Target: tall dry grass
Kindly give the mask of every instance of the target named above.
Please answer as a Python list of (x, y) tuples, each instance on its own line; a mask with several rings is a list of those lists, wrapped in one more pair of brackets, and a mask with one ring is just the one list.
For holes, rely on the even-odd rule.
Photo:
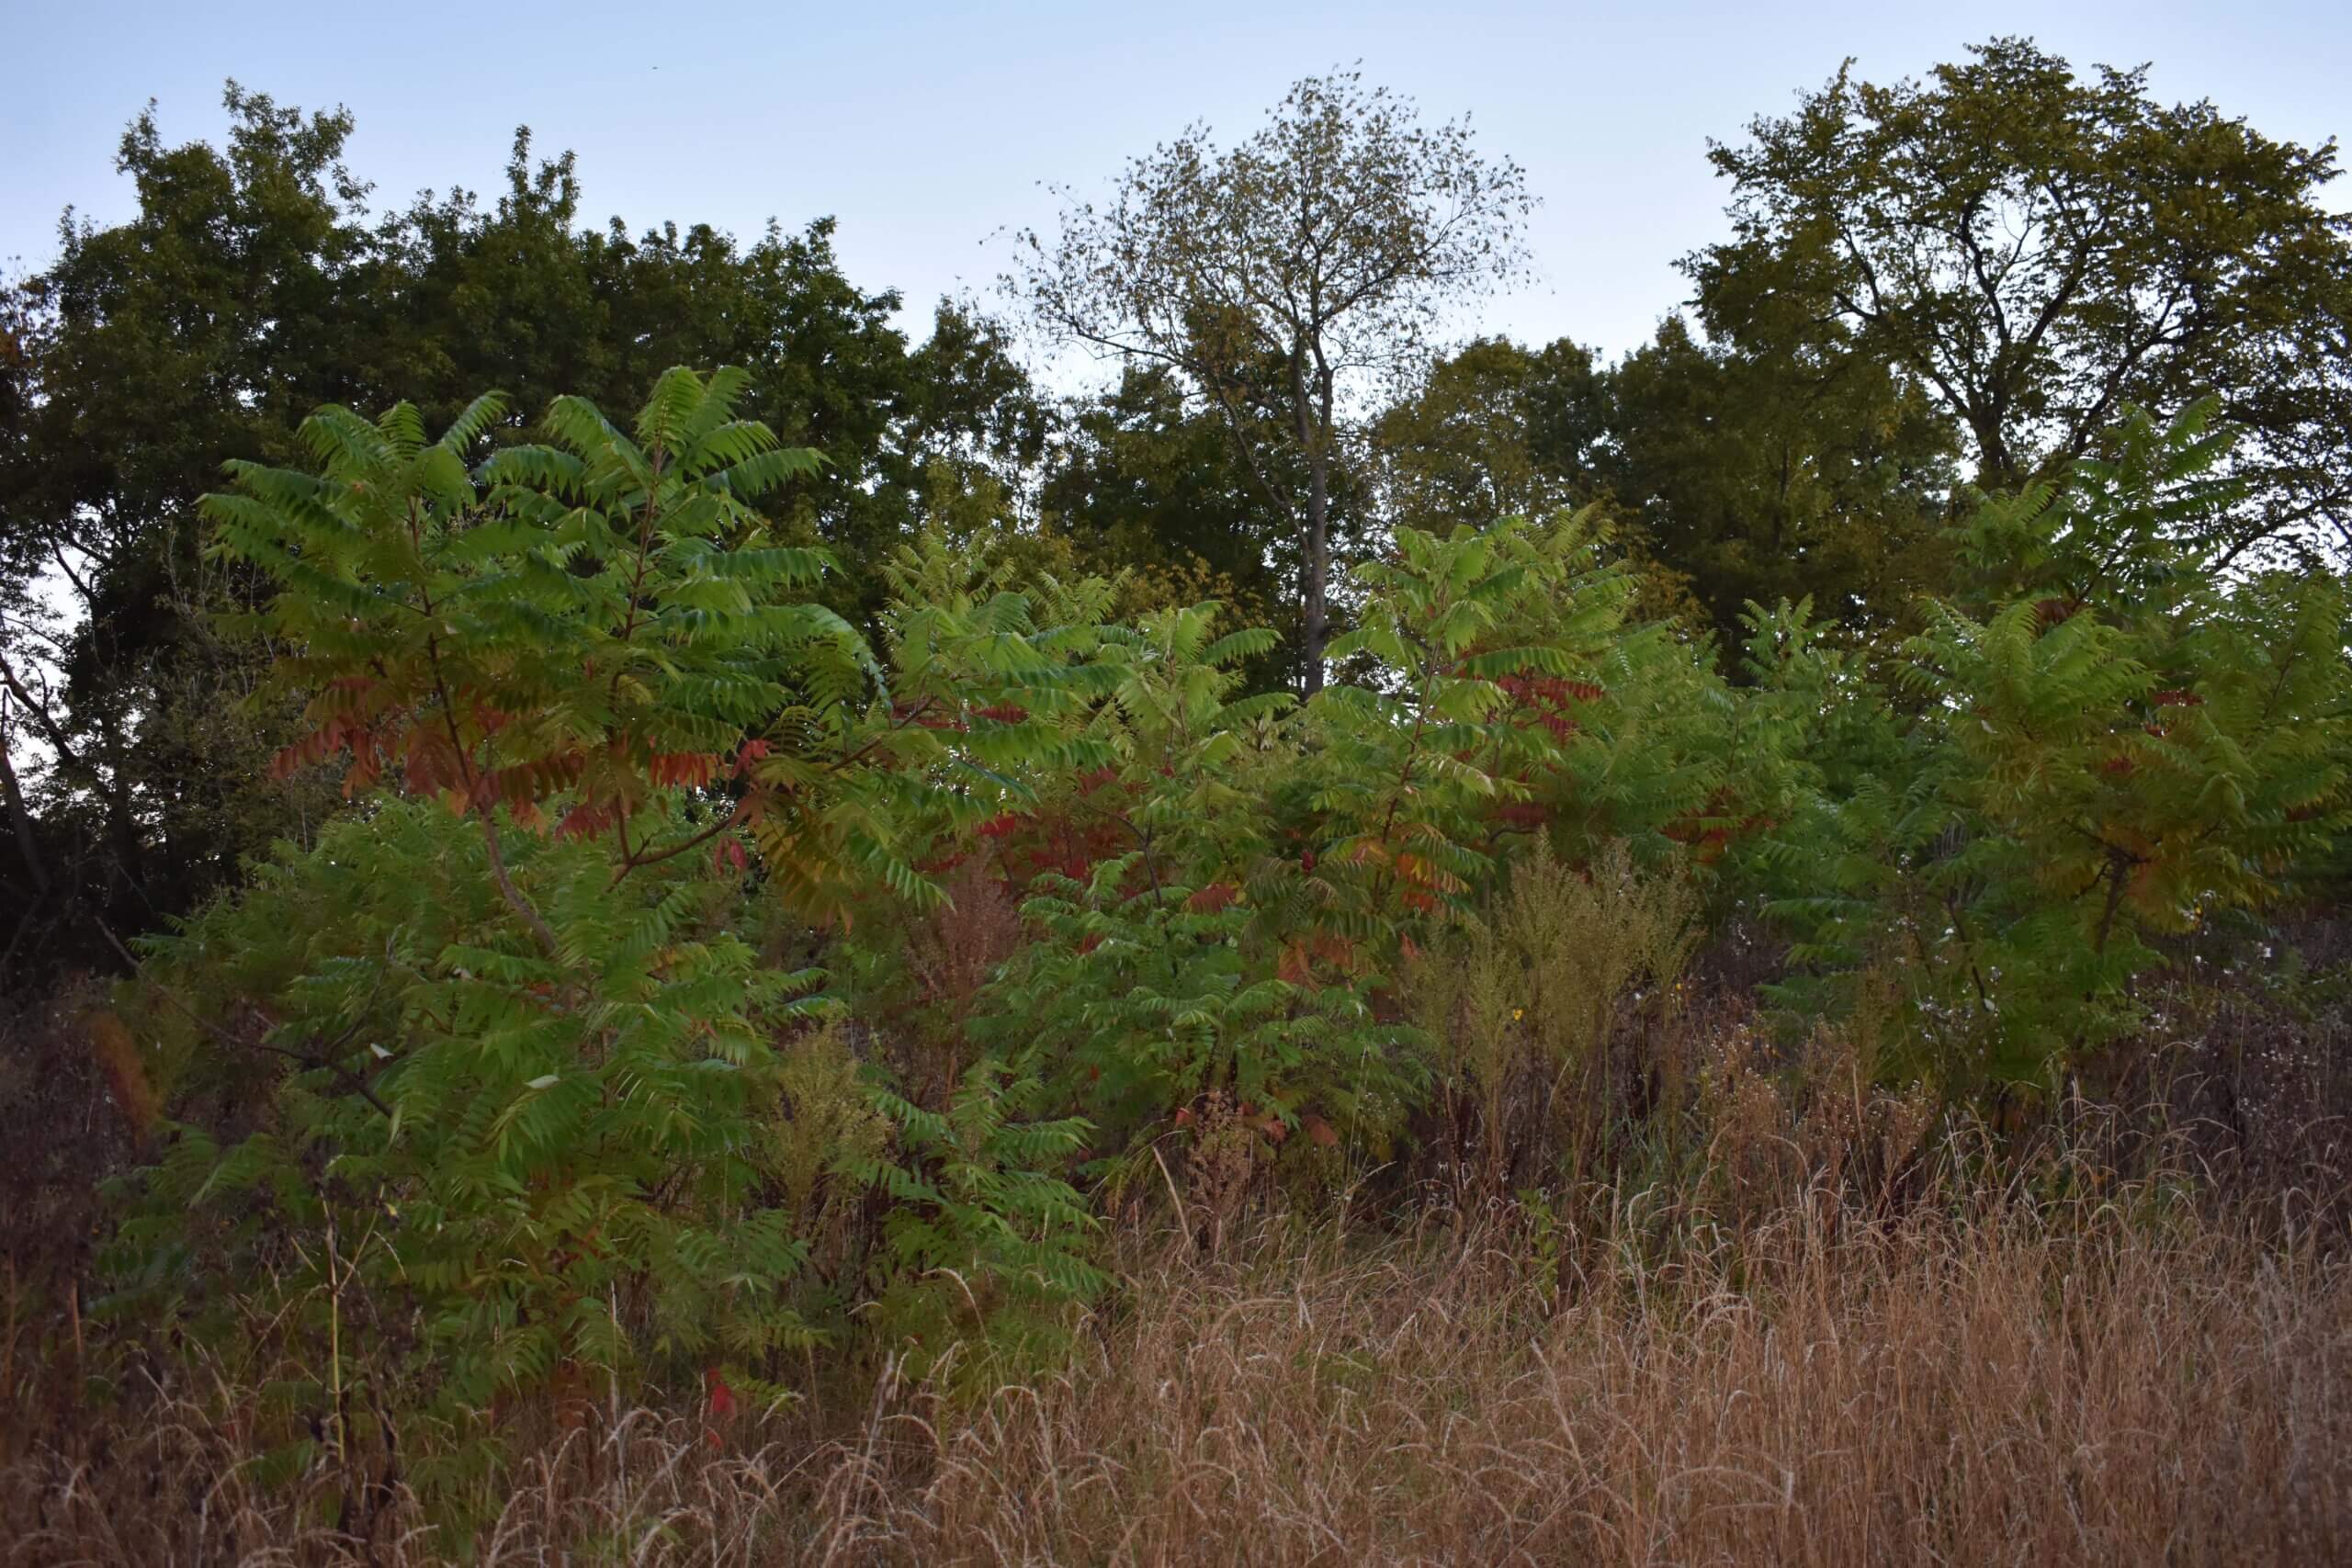
[(913, 1384), (893, 1377), (757, 1428), (715, 1430), (700, 1405), (629, 1411), (541, 1437), (514, 1457), (512, 1489), (495, 1517), (459, 1540), (403, 1502), (383, 1511), (365, 1542), (327, 1529), (328, 1492), (260, 1488), (232, 1436), (183, 1399), (83, 1457), (40, 1452), (0, 1474), (11, 1562), (580, 1561), (767, 1563), (2322, 1562), (2352, 1557), (2352, 1279), (2318, 1247), (2132, 1193), (2052, 1205), (2007, 1195), (1873, 1219), (1817, 1191), (1736, 1230), (1645, 1220), (1640, 1192), (1621, 1197), (1605, 1224), (1578, 1233), (1524, 1208), (1442, 1219), (1375, 1241), (1272, 1219), (1215, 1258), (1181, 1247), (1130, 1258), (1126, 1281), (1063, 1367), (1018, 1380), (951, 1365)]

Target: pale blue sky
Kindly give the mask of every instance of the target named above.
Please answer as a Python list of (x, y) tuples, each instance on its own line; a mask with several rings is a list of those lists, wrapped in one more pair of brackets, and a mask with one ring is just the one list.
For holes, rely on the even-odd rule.
[[(1995, 33), (2025, 32), (2077, 63), (2154, 62), (2154, 87), (2165, 98), (2208, 97), (2271, 135), (2313, 143), (2352, 129), (2352, 5), (2298, 4), (1689, 5), (1616, 7), (1499, 5), (905, 6), (482, 4), (359, 7), (279, 4), (7, 0), (5, 30), (15, 61), (0, 117), (0, 268), (38, 268), (52, 253), (57, 212), (69, 202), (101, 221), (127, 213), (132, 195), (110, 164), (120, 129), (152, 95), (167, 141), (219, 135), (223, 77), (306, 107), (346, 104), (358, 118), (349, 162), (387, 206), (454, 183), (494, 194), (514, 125), (530, 123), (543, 151), (575, 148), (593, 219), (709, 220), (741, 233), (833, 213), (845, 269), (865, 288), (899, 287), (920, 313), (941, 293), (985, 288), (999, 266), (986, 235), (1051, 215), (1038, 180), (1100, 186), (1125, 156), (1201, 118), (1227, 136), (1245, 132), (1295, 76), (1360, 60), (1366, 77), (1412, 95), (1433, 118), (1471, 111), (1486, 146), (1519, 158), (1544, 203), (1531, 233), (1541, 281), (1467, 323), (1541, 341), (1564, 333), (1617, 352), (1642, 341), (1684, 292), (1673, 258), (1721, 233), (1722, 192), (1703, 147), (1826, 80), (1849, 53), (1873, 80), (1917, 73)], [(2332, 189), (2331, 205), (2352, 206), (2350, 178)]]

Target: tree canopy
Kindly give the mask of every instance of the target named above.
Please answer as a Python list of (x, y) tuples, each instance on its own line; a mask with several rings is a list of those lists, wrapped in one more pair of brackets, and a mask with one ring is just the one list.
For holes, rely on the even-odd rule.
[(2211, 523), (2237, 550), (2262, 540), (2352, 539), (2352, 472), (2341, 434), (2352, 423), (2352, 216), (2327, 211), (2317, 197), (2338, 172), (2335, 149), (2273, 141), (2207, 102), (2165, 106), (2147, 96), (2145, 69), (2099, 68), (2087, 78), (2027, 39), (1996, 39), (1918, 82), (1871, 85), (1846, 68), (1787, 116), (1757, 118), (1745, 143), (1713, 147), (1714, 166), (1731, 184), (1732, 238), (1694, 251), (1685, 263), (1709, 334), (1739, 347), (1802, 355), (1824, 365), (1860, 355), (1922, 385), (1964, 430), (1982, 483), (2007, 491), (2095, 453), (2126, 403), (2173, 414), (2210, 390), (2249, 437), (2234, 461), (2251, 481), (2243, 504)]
[(1149, 360), (1178, 371), (1193, 392), (1219, 409), (1246, 469), (1270, 500), (1290, 510), (1296, 536), (1302, 690), (1319, 689), (1329, 625), (1333, 477), (1347, 468), (1350, 423), (1382, 379), (1417, 371), (1433, 333), (1452, 310), (1520, 275), (1521, 224), (1532, 203), (1517, 164), (1479, 155), (1465, 120), (1425, 127), (1409, 101), (1346, 73), (1301, 79), (1253, 135), (1221, 152), (1199, 125), (1126, 166), (1104, 206), (1069, 197), (1056, 236), (1025, 232), (1008, 286), (1051, 332), (1118, 358)]
[[(146, 929), (236, 874), (240, 859), (333, 809), (331, 795), (255, 793), (249, 784), (289, 720), (257, 692), (257, 648), (222, 638), (215, 615), (243, 604), (250, 582), (202, 557), (195, 505), (229, 461), (282, 462), (299, 455), (298, 426), (314, 406), (412, 400), (429, 422), (454, 419), (481, 385), (495, 382), (528, 409), (564, 392), (620, 401), (674, 363), (743, 366), (759, 418), (822, 457), (767, 499), (790, 538), (833, 548), (843, 566), (826, 590), (838, 611), (865, 618), (882, 603), (880, 570), (941, 494), (1038, 459), (1051, 421), (998, 327), (943, 302), (927, 342), (912, 344), (893, 323), (899, 295), (858, 288), (839, 269), (829, 218), (741, 243), (706, 225), (585, 228), (574, 159), (535, 160), (527, 130), (515, 136), (504, 190), (490, 207), (462, 189), (378, 214), (343, 160), (355, 125), (347, 113), (304, 113), (231, 85), (226, 144), (166, 145), (150, 111), (127, 130), (118, 162), (138, 189), (138, 212), (117, 227), (66, 220), (56, 262), (6, 294), (12, 351), (0, 369), (0, 551), (9, 730), (30, 745), (8, 769), (28, 932), (85, 930), (55, 916), (76, 906), (122, 932)], [(518, 439), (519, 419), (485, 430), (491, 441)]]

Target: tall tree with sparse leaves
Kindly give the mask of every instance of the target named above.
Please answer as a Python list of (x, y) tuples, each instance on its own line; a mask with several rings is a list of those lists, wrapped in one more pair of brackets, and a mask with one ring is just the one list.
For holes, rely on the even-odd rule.
[[(1532, 204), (1519, 164), (1480, 155), (1465, 119), (1426, 127), (1409, 101), (1346, 73), (1298, 81), (1260, 130), (1230, 149), (1219, 149), (1201, 125), (1129, 164), (1104, 206), (1067, 196), (1057, 235), (1023, 231), (1007, 286), (1053, 334), (1123, 359), (1150, 360), (1176, 368), (1197, 395), (1218, 409), (1255, 482), (1288, 513), (1299, 540), (1299, 639), (1306, 692), (1319, 690), (1330, 624), (1332, 494), (1368, 390), (1419, 370), (1432, 334), (1453, 309), (1521, 275), (1521, 231)], [(1284, 483), (1283, 457), (1295, 460), (1303, 483)]]

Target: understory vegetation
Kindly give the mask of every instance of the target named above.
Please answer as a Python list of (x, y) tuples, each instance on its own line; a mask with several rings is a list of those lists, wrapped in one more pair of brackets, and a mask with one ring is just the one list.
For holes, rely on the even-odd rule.
[[(891, 449), (922, 499), (758, 415), (774, 370), (688, 354), (612, 406), (569, 389), (317, 406), (229, 459), (151, 559), (201, 570), (202, 681), (74, 716), (8, 674), (49, 751), (31, 796), (7, 775), (23, 879), (60, 924), (23, 952), (107, 954), (17, 989), (0, 1056), (0, 1554), (14, 1562), (2324, 1562), (2352, 1550), (2352, 1280), (2345, 1267), (2352, 604), (2320, 532), (2337, 464), (2301, 391), (2174, 384), (2135, 361), (2072, 423), (2051, 384), (2025, 436), (1978, 429), (1973, 483), (1941, 469), (1967, 425), (1884, 318), (1793, 345), (1861, 405), (1820, 415), (1942, 457), (1866, 456), (1885, 523), (1857, 566), (1847, 500), (1741, 536), (1509, 445), (1459, 446), (1471, 349), (1354, 427), (1320, 333), (1409, 347), (1428, 304), (1270, 340), (1196, 249), (1124, 293), (1099, 270), (1121, 237), (1078, 223), (1019, 280), (1057, 328), (1153, 367), (1256, 485), (1304, 498), (1229, 570), (1132, 517), (1084, 537), (983, 479), (978, 435)], [(1521, 182), (1347, 80), (1304, 84), (1249, 158), (1181, 144), (1270, 211), (1339, 152), (1485, 209), (1505, 252)], [(126, 733), (233, 705), (233, 822), (106, 758)], [(1141, 173), (1125, 208), (1196, 242), (1201, 187)], [(1897, 139), (1944, 99), (1848, 97), (1844, 76), (1805, 112), (1859, 114)], [(194, 821), (235, 869), (141, 879)], [(2055, 90), (2015, 40), (1978, 52), (2007, 91)], [(1766, 292), (1869, 258), (1785, 252)], [(137, 681), (178, 681), (197, 659), (143, 653)], [(2101, 110), (2128, 119), (2138, 79), (2109, 73)], [(1742, 245), (1772, 228), (1750, 188)]]
[[(1763, 1437), (1604, 1483), (1655, 1492), (1527, 1516), (1560, 1451), (1454, 1435), (1432, 1398), (1459, 1353), (1509, 1408), (1556, 1399), (1570, 1461), (1578, 1419), (1651, 1422), (1768, 1370), (1790, 1334), (1885, 1334), (1897, 1359), (1957, 1334), (2015, 1335), (1937, 1377), (2010, 1376), (2038, 1443), (2058, 1441), (2045, 1399), (2156, 1397), (2227, 1377), (2326, 1531), (2344, 1478), (2325, 1457), (2341, 1313), (2328, 1187), (2291, 1192), (2258, 1247), (2170, 1158), (2164, 1118), (2038, 1166), (2019, 1153), (2079, 1111), (2080, 1079), (2166, 1061), (2144, 1043), (2232, 987), (2334, 1018), (2333, 981), (2278, 984), (2242, 923), (2325, 869), (2347, 807), (2344, 604), (2332, 579), (2214, 574), (2181, 523), (2225, 498), (2207, 406), (2125, 431), (2115, 460), (1979, 511), (1962, 536), (1973, 587), (1874, 669), (1824, 645), (1801, 605), (1755, 611), (1747, 684), (1725, 680), (1707, 639), (1630, 616), (1634, 587), (1583, 513), (1393, 536), (1317, 695), (1241, 694), (1233, 666), (1268, 640), (1202, 602), (1110, 622), (1111, 583), (1036, 578), (928, 538), (904, 553), (874, 641), (807, 596), (827, 558), (766, 539), (758, 493), (814, 459), (731, 412), (742, 377), (672, 371), (627, 431), (575, 399), (550, 407), (545, 441), (467, 458), (503, 407), (489, 397), (429, 441), (414, 411), (314, 416), (306, 468), (241, 465), (208, 506), (220, 551), (277, 585), (257, 615), (308, 705), (279, 767), (339, 766), (357, 807), (141, 952), (139, 970), (84, 1024), (132, 1143), (64, 1374), (89, 1399), (182, 1446), (102, 1461), (208, 1489), (203, 1455), (243, 1444), (227, 1531), (313, 1523), (360, 1551), (424, 1531), (585, 1529), (561, 1495), (650, 1391), (668, 1391), (651, 1450), (719, 1488), (679, 1517), (757, 1555), (801, 1528), (751, 1505), (778, 1451), (756, 1434), (918, 1396), (940, 1402), (926, 1511), (842, 1469), (803, 1506), (912, 1551), (1022, 1472), (960, 1458), (971, 1443), (1037, 1443), (1045, 1485), (1077, 1465), (1141, 1529), (1203, 1481), (1185, 1453), (1233, 1440), (1270, 1465), (1326, 1465), (1365, 1551), (1412, 1551), (1346, 1449), (1341, 1394), (1433, 1432), (1390, 1485), (1446, 1487), (1453, 1550), (1606, 1540), (1631, 1555), (1800, 1526), (1794, 1469), (1771, 1496)], [(1178, 1345), (1220, 1346), (1281, 1269), (1354, 1327), (1263, 1389), (1245, 1336), (1216, 1374), (1263, 1412), (1208, 1416)], [(2132, 1514), (2161, 1472), (2139, 1469), (2077, 1507), (2071, 1550), (2105, 1555), (2117, 1530), (2226, 1531), (2227, 1518)], [(116, 1517), (84, 1474), (28, 1461), (15, 1501), (69, 1532)], [(2181, 1321), (2179, 1348), (2107, 1345), (2156, 1275)], [(2206, 1373), (2194, 1366), (2218, 1303), (2277, 1314)], [(668, 1540), (667, 1509), (615, 1478), (603, 1528)], [(1833, 1465), (1805, 1505), (1860, 1524), (1889, 1506)], [(1717, 975), (1771, 931), (1773, 978), (1746, 1001)], [(1466, 1344), (1364, 1348), (1391, 1311)], [(1174, 1359), (1148, 1404), (1104, 1390), (1158, 1357)], [(539, 1465), (551, 1516), (517, 1520), (517, 1467)], [(1343, 1303), (1363, 1269), (1396, 1271), (1396, 1302)], [(1919, 1392), (1922, 1450), (1967, 1394)], [(1934, 1513), (1883, 1525), (1924, 1549), (1961, 1525)], [(1483, 1495), (1438, 1482), (1495, 1443)], [(2147, 1358), (2136, 1391), (2109, 1383), (2106, 1355)], [(1087, 1541), (1092, 1504), (1061, 1519), (1014, 1514)], [(1834, 1395), (1809, 1383), (1759, 1433)], [(1402, 1238), (1348, 1251), (1352, 1218)]]
[(1652, 1193), (1630, 1192), (1603, 1226), (1566, 1242), (1549, 1210), (1446, 1220), (1369, 1244), (1276, 1222), (1234, 1234), (1218, 1259), (1136, 1237), (1123, 1248), (1121, 1292), (1051, 1369), (877, 1367), (869, 1386), (766, 1417), (689, 1397), (516, 1413), (507, 1483), (460, 1525), (399, 1484), (381, 1498), (365, 1542), (336, 1524), (342, 1481), (324, 1466), (275, 1484), (250, 1465), (250, 1437), (204, 1392), (154, 1393), (96, 1461), (47, 1454), (0, 1474), (21, 1561), (711, 1562), (1328, 1563), (1340, 1562), (2324, 1562), (2344, 1554), (2352, 1504), (2345, 1398), (2352, 1319), (2342, 1274), (2310, 1249), (2177, 1214), (2163, 1224), (2099, 1201), (2052, 1211), (1996, 1199), (1886, 1222), (1817, 1189), (1753, 1226), (1676, 1235)]

